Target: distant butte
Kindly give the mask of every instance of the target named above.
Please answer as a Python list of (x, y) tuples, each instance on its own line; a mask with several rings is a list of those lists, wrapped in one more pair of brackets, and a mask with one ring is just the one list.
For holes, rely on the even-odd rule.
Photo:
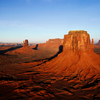
[(52, 47), (57, 48), (61, 45), (63, 45), (63, 41), (65, 40), (57, 38), (55, 39), (50, 39), (47, 41), (45, 42), (47, 43), (39, 44), (40, 47)]
[(28, 41), (27, 38), (24, 42), (23, 40), (23, 47), (29, 46), (28, 45)]
[(95, 45), (100, 45), (100, 39), (97, 44)]
[(28, 45), (28, 41), (27, 38), (24, 42), (23, 40), (23, 47), (21, 47), (15, 50), (8, 52), (6, 53), (11, 54), (30, 54), (34, 53), (34, 51), (29, 45), (28, 47), (29, 43)]

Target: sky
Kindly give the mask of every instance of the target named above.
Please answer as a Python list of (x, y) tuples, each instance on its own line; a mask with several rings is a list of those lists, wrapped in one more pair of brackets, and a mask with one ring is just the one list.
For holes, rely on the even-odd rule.
[(100, 0), (0, 0), (0, 42), (11, 43), (21, 43), (24, 41), (22, 40), (28, 39), (30, 43), (43, 43), (47, 41), (48, 39), (61, 38), (61, 39), (64, 38), (64, 35), (69, 33), (68, 32), (71, 30), (83, 30), (87, 31), (90, 35), (91, 40), (93, 37), (95, 42), (97, 42), (100, 38)]

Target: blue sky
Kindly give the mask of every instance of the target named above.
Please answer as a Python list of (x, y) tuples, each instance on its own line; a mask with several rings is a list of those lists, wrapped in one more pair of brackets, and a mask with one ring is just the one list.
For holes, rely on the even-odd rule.
[(24, 40), (28, 38), (29, 42), (36, 43), (40, 43), (45, 42), (49, 39), (58, 38), (63, 38), (65, 33), (67, 35), (70, 30), (83, 30), (87, 31), (92, 39), (93, 37), (96, 43), (100, 38), (100, 0), (0, 0), (0, 41), (3, 42), (11, 42), (20, 43)]

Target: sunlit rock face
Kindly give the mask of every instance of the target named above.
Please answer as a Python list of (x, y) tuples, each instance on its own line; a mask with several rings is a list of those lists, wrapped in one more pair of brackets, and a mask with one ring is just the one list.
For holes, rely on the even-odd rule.
[(39, 47), (46, 47), (59, 48), (59, 46), (62, 46), (63, 44), (64, 39), (54, 38), (56, 39), (50, 39), (47, 41), (45, 42), (47, 43), (39, 44)]
[(90, 37), (88, 33), (86, 32), (88, 31), (80, 30), (78, 31), (68, 31), (70, 32), (66, 35), (64, 35), (63, 51), (67, 51), (71, 50), (76, 51), (93, 51), (93, 38), (92, 41), (92, 45), (90, 42)]
[(27, 38), (24, 42), (23, 40), (23, 47), (29, 46), (28, 45), (28, 41)]
[(47, 43), (51, 43), (58, 44), (63, 44), (63, 39), (55, 38), (57, 39), (48, 39), (50, 40), (45, 42)]
[(72, 78), (73, 77), (77, 77), (78, 80), (88, 80), (88, 78), (91, 78), (95, 76), (96, 79), (99, 76), (100, 72), (100, 57), (93, 52), (93, 38), (92, 40), (92, 44), (90, 41), (90, 35), (86, 32), (88, 31), (79, 30), (81, 31), (68, 31), (70, 32), (66, 35), (64, 35), (63, 51), (56, 57), (48, 62), (42, 66), (45, 70), (46, 71), (58, 76), (59, 75), (68, 77)]

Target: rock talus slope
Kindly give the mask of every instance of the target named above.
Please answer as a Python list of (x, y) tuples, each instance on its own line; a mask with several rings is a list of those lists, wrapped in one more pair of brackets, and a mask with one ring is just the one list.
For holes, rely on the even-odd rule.
[(55, 75), (59, 75), (68, 77), (72, 78), (73, 77), (77, 77), (79, 81), (80, 80), (85, 80), (93, 78), (97, 78), (100, 77), (100, 57), (94, 53), (93, 48), (93, 40), (92, 38), (92, 43), (90, 43), (90, 38), (89, 34), (85, 31), (81, 30), (82, 31), (69, 31), (69, 34), (65, 35), (64, 38), (63, 48), (63, 52), (58, 55), (57, 57), (43, 65), (43, 67), (45, 70), (46, 71), (54, 74)]

